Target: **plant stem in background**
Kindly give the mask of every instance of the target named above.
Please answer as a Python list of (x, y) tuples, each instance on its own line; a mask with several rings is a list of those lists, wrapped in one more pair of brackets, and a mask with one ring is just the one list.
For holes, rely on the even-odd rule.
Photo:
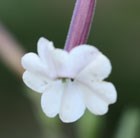
[(21, 65), (21, 58), (24, 54), (25, 53), (24, 50), (23, 50), (21, 45), (17, 43), (17, 42), (13, 37), (3, 26), (3, 25), (0, 24), (0, 55), (1, 61), (2, 59), (4, 63), (17, 74), (21, 76), (23, 74), (24, 70)]
[(93, 16), (95, 11), (96, 1), (97, 0), (77, 0), (75, 5), (74, 12), (72, 17), (72, 21), (71, 22), (70, 27), (67, 38), (65, 46), (65, 50), (68, 51), (69, 51), (73, 48), (81, 44), (87, 43), (86, 42), (88, 38), (89, 33), (92, 22)]

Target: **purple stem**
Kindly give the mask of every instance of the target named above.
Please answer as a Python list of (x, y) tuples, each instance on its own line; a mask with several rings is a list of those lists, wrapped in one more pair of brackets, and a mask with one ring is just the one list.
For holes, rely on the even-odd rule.
[(90, 29), (92, 22), (93, 17), (95, 10), (96, 0), (77, 0), (76, 3), (74, 10), (74, 11), (68, 34), (64, 50), (69, 51), (73, 48), (81, 44), (83, 44), (87, 42), (88, 37), (90, 30)]

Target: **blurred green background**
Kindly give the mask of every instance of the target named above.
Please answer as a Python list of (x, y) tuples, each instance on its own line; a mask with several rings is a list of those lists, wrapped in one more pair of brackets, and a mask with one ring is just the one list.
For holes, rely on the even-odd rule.
[[(20, 77), (4, 64), (4, 61), (0, 60), (0, 138), (75, 138), (140, 138), (140, 63), (140, 0), (97, 0), (97, 4), (96, 11), (88, 43), (97, 47), (110, 58), (113, 66), (112, 74), (108, 80), (114, 83), (118, 92), (118, 99), (117, 103), (111, 106), (109, 111), (105, 116), (97, 117), (87, 112), (80, 120), (72, 124), (63, 124), (58, 118), (54, 119), (49, 119), (42, 114), (39, 103), (39, 95), (34, 93), (25, 87)], [(65, 41), (72, 13), (75, 1), (76, 0), (4, 0), (0, 0), (0, 21), (13, 35), (26, 51), (32, 51), (36, 52), (36, 44), (39, 37), (43, 36), (54, 42), (56, 47), (60, 47), (63, 48)]]

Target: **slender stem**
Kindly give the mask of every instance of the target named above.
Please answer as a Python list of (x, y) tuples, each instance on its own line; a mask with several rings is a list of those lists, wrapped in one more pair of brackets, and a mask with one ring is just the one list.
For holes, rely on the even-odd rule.
[(23, 48), (22, 47), (13, 37), (5, 28), (4, 26), (0, 24), (0, 60), (4, 60), (3, 61), (7, 66), (9, 68), (13, 70), (17, 74), (21, 76), (23, 74), (24, 70), (21, 65), (21, 58), (24, 54), (25, 53)]
[(72, 21), (71, 22), (70, 27), (67, 38), (64, 50), (69, 51), (73, 48), (81, 44), (87, 43), (86, 42), (88, 38), (89, 33), (92, 22), (93, 17), (95, 10), (96, 0), (77, 0), (75, 5), (74, 12), (72, 17)]

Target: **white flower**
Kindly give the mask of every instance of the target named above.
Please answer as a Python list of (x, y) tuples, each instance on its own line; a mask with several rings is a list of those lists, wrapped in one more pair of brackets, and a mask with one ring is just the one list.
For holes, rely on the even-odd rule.
[(41, 101), (41, 105), (44, 112), (48, 117), (54, 117), (59, 113), (60, 119), (64, 122), (73, 122), (80, 118), (84, 113), (86, 106), (93, 114), (100, 115), (105, 114), (108, 110), (108, 106), (116, 101), (117, 96), (115, 88), (112, 83), (103, 81), (106, 77), (107, 78), (111, 71), (111, 65), (109, 59), (105, 56), (96, 48), (92, 46), (88, 45), (81, 45), (74, 48), (68, 53), (65, 50), (54, 48), (53, 43), (44, 38), (40, 38), (38, 42), (38, 49), (37, 47), (38, 54), (32, 53), (25, 54), (25, 55), (22, 59), (22, 65), (26, 70), (23, 75), (23, 80), (28, 87), (37, 92), (42, 93)]

